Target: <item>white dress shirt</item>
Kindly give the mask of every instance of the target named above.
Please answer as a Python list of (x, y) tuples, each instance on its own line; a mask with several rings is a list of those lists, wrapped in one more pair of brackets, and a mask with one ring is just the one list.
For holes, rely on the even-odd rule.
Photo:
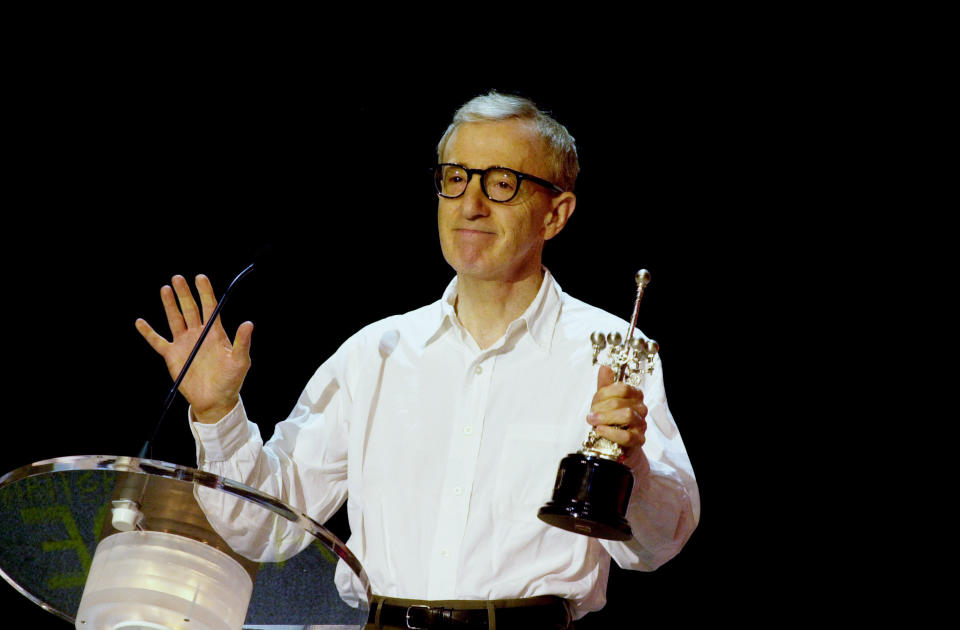
[[(598, 378), (589, 335), (595, 331), (627, 333), (628, 322), (566, 295), (546, 270), (538, 295), (500, 340), (482, 351), (459, 321), (454, 310), (457, 285), (454, 278), (439, 301), (406, 314), (390, 317), (365, 327), (344, 343), (313, 375), (289, 418), (277, 424), (272, 438), (264, 446), (256, 424), (248, 421), (241, 403), (217, 424), (190, 423), (198, 442), (198, 466), (265, 491), (323, 523), (346, 501), (351, 535), (346, 544), (365, 569), (375, 593), (386, 596), (434, 600), (515, 598), (554, 594), (569, 600), (575, 619), (604, 606), (610, 556), (623, 568), (653, 570), (679, 552), (699, 520), (699, 495), (691, 465), (666, 402), (659, 357), (643, 388), (649, 413), (645, 445), (628, 459), (636, 480), (627, 515), (635, 539), (624, 542), (599, 540), (551, 527), (537, 519), (537, 511), (550, 498), (561, 458), (578, 450), (590, 427), (585, 423)], [(244, 515), (231, 510), (229, 522), (236, 533), (251, 538), (250, 547), (278, 549), (283, 534), (243, 521)], [(355, 587), (346, 571), (338, 572), (337, 583), (346, 600)], [(228, 507), (206, 505), (207, 512)]]

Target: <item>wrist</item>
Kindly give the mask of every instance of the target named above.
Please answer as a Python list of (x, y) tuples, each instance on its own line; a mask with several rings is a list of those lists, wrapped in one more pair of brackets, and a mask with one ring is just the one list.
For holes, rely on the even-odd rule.
[(226, 404), (205, 408), (191, 407), (191, 418), (194, 422), (198, 422), (202, 424), (214, 424), (218, 422), (231, 412), (237, 406), (238, 398)]

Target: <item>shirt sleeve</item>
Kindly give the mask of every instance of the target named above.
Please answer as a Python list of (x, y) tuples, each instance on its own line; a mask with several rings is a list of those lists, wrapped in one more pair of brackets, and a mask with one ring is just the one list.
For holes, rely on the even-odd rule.
[[(248, 419), (242, 401), (216, 424), (189, 423), (196, 440), (198, 468), (244, 484), (277, 498), (321, 523), (333, 515), (346, 499), (348, 431), (345, 409), (350, 399), (343, 384), (343, 352), (339, 351), (313, 375), (288, 418), (275, 426), (273, 437), (264, 445), (257, 425)], [(218, 491), (202, 488), (197, 490), (197, 498), (214, 528), (236, 551), (254, 560), (274, 561), (295, 553), (305, 544), (301, 530), (266, 510)]]
[(687, 541), (699, 522), (700, 502), (698, 487), (689, 458), (666, 400), (659, 355), (656, 360), (654, 373), (644, 385), (644, 401), (648, 409), (646, 439), (644, 447), (633, 452), (625, 462), (633, 471), (634, 483), (626, 516), (634, 537), (630, 540), (621, 542), (604, 540), (601, 544), (621, 568), (648, 571), (656, 569), (678, 553)]

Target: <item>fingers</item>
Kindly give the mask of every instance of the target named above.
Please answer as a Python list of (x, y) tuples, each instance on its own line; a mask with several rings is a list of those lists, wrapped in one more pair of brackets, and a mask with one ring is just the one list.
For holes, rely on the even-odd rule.
[(595, 427), (596, 433), (601, 436), (624, 447), (630, 448), (643, 446), (645, 442), (645, 431), (646, 425), (644, 423), (642, 428), (633, 427), (627, 428), (606, 425), (602, 425)]
[(592, 425), (597, 434), (623, 446), (630, 447), (640, 446), (644, 444), (647, 425), (645, 418), (648, 409), (640, 403), (639, 407), (628, 406), (606, 411), (592, 411), (587, 418), (588, 422)]
[(170, 330), (174, 337), (180, 336), (186, 329), (186, 324), (178, 306), (174, 291), (168, 286), (161, 287), (161, 299)]
[(641, 446), (645, 440), (647, 407), (643, 404), (643, 392), (623, 382), (614, 382), (615, 373), (608, 366), (602, 366), (598, 373), (597, 383), (598, 389), (593, 399), (587, 420), (599, 435), (623, 446), (632, 447)]
[[(623, 395), (617, 396), (612, 395), (601, 398), (595, 398), (591, 406), (591, 412), (610, 412), (628, 407), (634, 409), (644, 417), (647, 412), (647, 408), (643, 402), (642, 393), (637, 390), (629, 388), (634, 391), (625, 391)], [(638, 397), (636, 393), (640, 394)]]
[(641, 403), (631, 405), (625, 401), (623, 405), (618, 407), (602, 409), (592, 407), (587, 419), (590, 424), (596, 426), (608, 425), (609, 426), (637, 426), (645, 429), (646, 423), (647, 407)]
[(596, 392), (592, 400), (592, 405), (599, 405), (612, 400), (626, 399), (630, 400), (643, 401), (643, 395), (642, 391), (623, 382), (619, 382), (604, 386)]
[(141, 318), (136, 320), (135, 326), (138, 331), (155, 351), (162, 355), (169, 344), (169, 342), (153, 330), (153, 328), (144, 320)]
[(216, 308), (217, 302), (210, 280), (204, 274), (199, 274), (196, 278), (196, 285), (201, 302), (203, 323), (205, 323)]
[(217, 306), (217, 300), (210, 279), (200, 273), (196, 278), (196, 286), (200, 299), (202, 311), (198, 307), (190, 288), (185, 278), (180, 275), (174, 275), (171, 282), (172, 286), (164, 286), (161, 290), (161, 298), (172, 333), (175, 337), (189, 328), (195, 328), (204, 325)]
[[(203, 308), (203, 320), (184, 276), (176, 275), (171, 280), (172, 287), (168, 285), (161, 287), (161, 301), (174, 342), (191, 328), (199, 327), (216, 306), (216, 299), (209, 279), (202, 274), (197, 277), (197, 286)], [(154, 350), (163, 355), (172, 344), (155, 331), (143, 318), (135, 321), (135, 327)]]
[(175, 275), (172, 279), (173, 290), (175, 291), (180, 307), (180, 311), (187, 328), (199, 327), (202, 323), (201, 315), (189, 286), (183, 276), (179, 275)]

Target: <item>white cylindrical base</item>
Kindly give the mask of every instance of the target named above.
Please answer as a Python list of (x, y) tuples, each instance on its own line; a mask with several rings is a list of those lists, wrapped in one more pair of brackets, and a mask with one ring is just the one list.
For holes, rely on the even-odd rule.
[(75, 627), (79, 630), (238, 630), (243, 626), (253, 587), (250, 576), (237, 561), (217, 549), (195, 540), (164, 532), (130, 531), (111, 535), (101, 541), (95, 553), (77, 614)]

